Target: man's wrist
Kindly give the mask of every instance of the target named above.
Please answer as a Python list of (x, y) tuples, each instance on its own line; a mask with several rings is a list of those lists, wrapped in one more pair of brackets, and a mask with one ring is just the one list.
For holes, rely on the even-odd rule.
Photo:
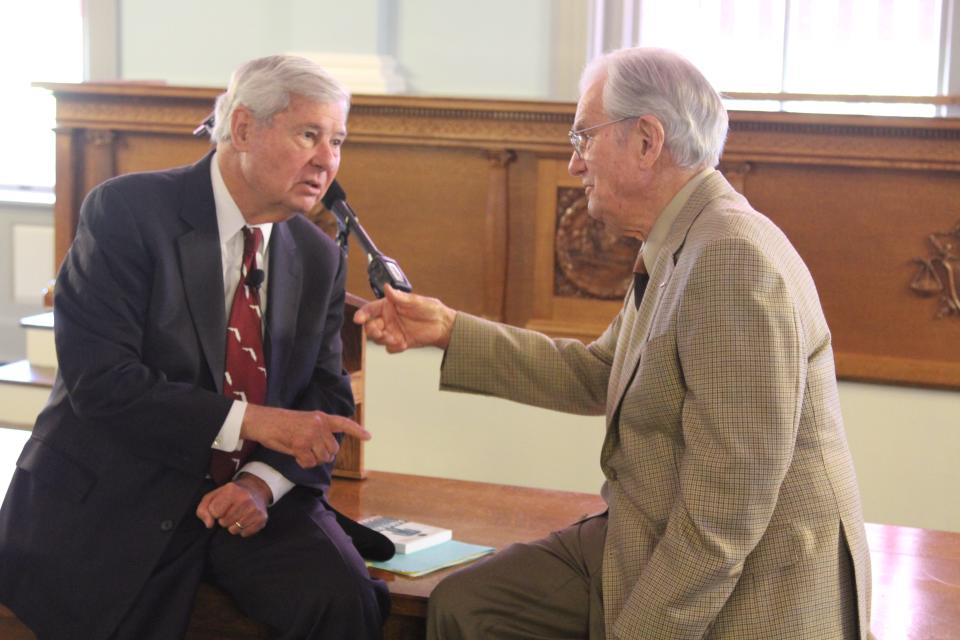
[(273, 499), (273, 493), (269, 485), (261, 478), (251, 473), (245, 472), (240, 472), (233, 480), (235, 483), (245, 488), (261, 499), (264, 506), (272, 505)]
[(241, 424), (240, 433), (240, 437), (245, 440), (249, 440), (257, 442), (261, 442), (257, 429), (261, 419), (260, 413), (262, 408), (260, 406), (250, 403), (246, 403), (246, 405)]
[(445, 320), (444, 323), (444, 331), (442, 336), (437, 345), (440, 349), (446, 350), (452, 337), (455, 322), (457, 316), (457, 312), (455, 309), (447, 307), (444, 311)]

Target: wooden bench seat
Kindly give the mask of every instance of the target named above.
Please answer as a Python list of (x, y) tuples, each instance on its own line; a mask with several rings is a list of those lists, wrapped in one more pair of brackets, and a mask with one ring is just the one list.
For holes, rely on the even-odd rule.
[[(349, 516), (357, 518), (378, 514), (396, 516), (452, 528), (456, 539), (502, 548), (512, 542), (531, 540), (604, 507), (597, 495), (533, 489), (371, 471), (365, 481), (336, 479), (330, 498), (333, 505)], [(874, 584), (872, 630), (878, 639), (911, 638), (934, 640), (953, 638), (960, 627), (960, 534), (886, 525), (867, 524), (867, 531), (872, 554)], [(428, 597), (437, 583), (454, 569), (448, 569), (420, 578), (406, 578), (374, 570), (389, 585), (394, 609), (384, 631), (389, 640), (423, 638)], [(244, 617), (224, 594), (209, 586), (202, 587), (187, 638), (191, 640), (224, 639), (240, 640), (269, 638), (268, 629)], [(0, 605), (0, 640), (24, 640), (34, 638), (7, 610)]]

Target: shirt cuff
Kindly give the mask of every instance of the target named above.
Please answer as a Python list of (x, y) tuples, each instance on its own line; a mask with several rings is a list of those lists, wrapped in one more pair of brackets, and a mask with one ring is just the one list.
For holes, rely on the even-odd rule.
[(240, 438), (241, 427), (247, 404), (248, 403), (238, 400), (233, 402), (229, 411), (219, 432), (212, 443), (212, 448), (222, 451), (230, 452), (239, 450), (243, 444)]
[(256, 476), (262, 480), (270, 487), (273, 498), (271, 505), (276, 503), (288, 492), (296, 485), (289, 480), (274, 468), (262, 462), (256, 461), (245, 464), (237, 473), (245, 472)]

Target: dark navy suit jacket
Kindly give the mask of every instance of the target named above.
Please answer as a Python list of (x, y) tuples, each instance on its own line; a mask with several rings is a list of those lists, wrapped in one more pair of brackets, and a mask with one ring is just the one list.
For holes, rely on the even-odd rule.
[[(222, 425), (232, 401), (222, 394), (226, 322), (219, 240), (208, 156), (191, 167), (117, 177), (93, 189), (84, 202), (75, 239), (58, 276), (55, 297), (55, 333), (60, 367), (52, 393), (20, 458), (0, 515), (0, 599), (39, 634), (60, 637), (95, 638), (109, 635), (133, 601), (181, 518), (195, 518), (196, 497), (207, 473), (212, 442)], [(342, 369), (340, 331), (343, 320), (345, 261), (338, 246), (301, 215), (276, 225), (271, 236), (265, 350), (269, 374), (266, 405), (351, 416), (354, 407), (348, 376)], [(253, 458), (270, 464), (294, 482), (323, 492), (329, 484), (329, 464), (305, 471), (288, 456), (259, 447)]]

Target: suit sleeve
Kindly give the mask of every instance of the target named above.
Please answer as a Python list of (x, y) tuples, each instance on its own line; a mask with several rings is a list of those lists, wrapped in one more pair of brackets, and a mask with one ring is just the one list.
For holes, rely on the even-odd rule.
[[(316, 349), (317, 357), (311, 364), (312, 370), (302, 388), (297, 390), (287, 408), (305, 411), (321, 411), (329, 414), (351, 417), (355, 411), (350, 376), (343, 367), (341, 330), (344, 320), (346, 261), (341, 251), (332, 245), (327, 247), (328, 261), (314, 273), (308, 275), (313, 285), (320, 285), (314, 293), (324, 297), (318, 313), (300, 311), (298, 321), (305, 324), (318, 323), (311, 332), (318, 336), (314, 344), (306, 347)], [(293, 457), (259, 446), (250, 459), (266, 464), (275, 469), (292, 483), (322, 490), (329, 486), (333, 465), (327, 464), (308, 469), (301, 468)], [(295, 384), (294, 379), (288, 379), (282, 384)], [(338, 441), (342, 441), (342, 434), (337, 434)], [(309, 303), (317, 303), (314, 298)]]
[(142, 229), (133, 208), (116, 186), (108, 182), (92, 191), (84, 202), (75, 239), (58, 276), (55, 292), (55, 334), (60, 374), (67, 389), (72, 409), (88, 425), (101, 431), (143, 456), (191, 473), (204, 473), (209, 463), (209, 447), (230, 408), (230, 399), (191, 383), (171, 380), (164, 372), (146, 365), (143, 356), (157, 252), (152, 232)]
[(536, 332), (494, 323), (460, 312), (457, 316), (450, 342), (444, 357), (440, 383), (441, 389), (486, 394), (540, 407), (584, 415), (602, 415), (606, 407), (607, 386), (620, 324), (619, 315), (598, 340), (587, 346), (577, 340), (553, 339)]
[(663, 534), (612, 629), (616, 638), (665, 637), (684, 639), (703, 638), (740, 578), (745, 560), (765, 532), (778, 500), (780, 486), (792, 460), (806, 380), (806, 359), (803, 353), (802, 327), (791, 293), (784, 280), (760, 249), (744, 240), (722, 240), (706, 248), (693, 266), (677, 318), (677, 346), (687, 390), (682, 413), (683, 457), (678, 461), (680, 486)]

